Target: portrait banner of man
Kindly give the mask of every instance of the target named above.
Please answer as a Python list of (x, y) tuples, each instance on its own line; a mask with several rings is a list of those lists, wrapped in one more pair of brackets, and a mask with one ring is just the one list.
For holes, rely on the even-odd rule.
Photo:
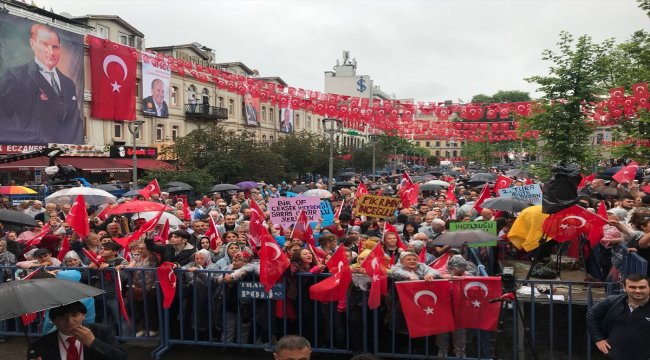
[(293, 132), (294, 127), (293, 124), (293, 109), (289, 108), (282, 108), (281, 110), (280, 129), (281, 132), (289, 133)]
[(169, 111), (168, 107), (169, 101), (169, 91), (171, 75), (170, 65), (166, 59), (158, 59), (155, 54), (144, 51), (141, 52), (142, 60), (142, 81), (143, 85), (142, 104), (142, 110), (144, 114), (148, 116), (161, 117), (165, 118), (169, 116)]
[(83, 128), (82, 113), (84, 85), (84, 36), (49, 25), (33, 21), (4, 13), (0, 13), (0, 125), (2, 129), (0, 133), (0, 143), (14, 144), (19, 143), (41, 144), (54, 143), (79, 144), (83, 142)]
[(259, 117), (259, 97), (253, 97), (250, 92), (246, 92), (244, 96), (244, 113), (246, 117), (247, 125), (252, 126), (260, 126)]

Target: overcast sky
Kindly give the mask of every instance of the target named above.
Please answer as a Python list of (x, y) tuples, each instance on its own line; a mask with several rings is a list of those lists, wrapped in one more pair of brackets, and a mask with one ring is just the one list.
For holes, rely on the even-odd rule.
[(332, 69), (344, 49), (349, 50), (358, 63), (357, 74), (370, 76), (383, 91), (401, 98), (413, 98), (420, 101), (469, 100), (473, 95), (481, 93), (490, 95), (499, 90), (520, 90), (534, 92), (535, 86), (524, 81), (524, 77), (547, 74), (549, 64), (541, 61), (541, 52), (547, 48), (554, 48), (561, 30), (565, 30), (575, 35), (588, 34), (597, 42), (613, 37), (619, 42), (627, 40), (634, 31), (641, 29), (650, 30), (650, 20), (633, 0), (503, 0), (499, 1), (423, 0), (321, 1), (299, 0), (290, 1), (152, 0), (35, 0), (37, 5), (78, 16), (87, 14), (118, 15), (145, 34), (146, 46), (156, 46), (198, 42), (215, 50), (217, 62), (241, 61), (252, 69), (258, 69), (261, 76), (280, 76), (291, 86), (320, 91), (324, 88), (324, 72)]

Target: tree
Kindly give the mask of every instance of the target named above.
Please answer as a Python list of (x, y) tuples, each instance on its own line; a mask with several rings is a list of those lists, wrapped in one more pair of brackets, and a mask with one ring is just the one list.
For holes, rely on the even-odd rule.
[(531, 100), (529, 93), (527, 92), (516, 90), (500, 90), (491, 96), (483, 94), (478, 94), (472, 97), (471, 103), (481, 103), (485, 104), (492, 103), (520, 102), (529, 101)]
[[(372, 171), (373, 148), (373, 144), (370, 143), (365, 146), (354, 150), (352, 153), (352, 165), (355, 169), (360, 170), (366, 170), (370, 172)], [(385, 150), (379, 143), (374, 146), (375, 150), (375, 169), (378, 170), (384, 167), (388, 161)]]
[(539, 85), (538, 91), (543, 93), (542, 101), (535, 107), (532, 116), (520, 119), (521, 125), (520, 130), (539, 130), (541, 143), (537, 149), (542, 157), (542, 169), (550, 169), (551, 165), (561, 162), (578, 162), (587, 172), (595, 163), (596, 159), (594, 150), (587, 141), (592, 130), (583, 111), (582, 104), (597, 101), (598, 94), (602, 94), (608, 71), (601, 65), (611, 52), (614, 44), (612, 39), (599, 43), (594, 43), (588, 35), (582, 35), (576, 41), (570, 33), (562, 32), (558, 43), (559, 51), (543, 50), (542, 59), (551, 62), (548, 76), (533, 76), (525, 80)]
[[(321, 135), (305, 132), (295, 132), (286, 136), (280, 138), (275, 142), (271, 144), (271, 150), (275, 153), (283, 157), (286, 161), (286, 175), (292, 178), (300, 177), (301, 175), (318, 173), (319, 174), (327, 174), (329, 165), (329, 139)], [(335, 170), (340, 166), (340, 162), (335, 162)]]

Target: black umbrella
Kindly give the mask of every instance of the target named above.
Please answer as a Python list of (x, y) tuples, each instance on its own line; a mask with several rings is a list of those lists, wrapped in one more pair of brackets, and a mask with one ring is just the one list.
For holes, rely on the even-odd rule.
[(115, 186), (111, 184), (98, 184), (100, 185), (91, 186), (94, 188), (103, 190), (109, 192), (121, 190)]
[(420, 192), (427, 191), (437, 191), (443, 189), (444, 187), (440, 185), (432, 184), (420, 184), (419, 189)]
[(517, 169), (513, 169), (508, 171), (507, 172), (506, 170), (505, 175), (511, 177), (516, 177), (520, 179), (523, 178), (530, 178), (532, 177), (531, 173), (525, 170)]
[(301, 193), (306, 191), (309, 190), (305, 185), (298, 185), (289, 190), (296, 193)]
[(172, 192), (191, 191), (195, 189), (190, 185), (186, 183), (182, 182), (172, 182), (165, 184), (163, 187), (166, 192)]
[(493, 198), (487, 199), (482, 203), (481, 207), (490, 209), (497, 210), (512, 212), (519, 212), (528, 207), (532, 206), (531, 204), (525, 201), (515, 198), (507, 198), (499, 197), (497, 198)]
[[(623, 169), (623, 166), (614, 166), (616, 167), (611, 167), (606, 169), (602, 172), (598, 174), (597, 174), (596, 178), (601, 179), (608, 180), (612, 180), (612, 176), (622, 169)], [(636, 174), (635, 175), (635, 179), (638, 180), (642, 180), (644, 175), (643, 169), (639, 167)]]
[(338, 182), (334, 184), (334, 188), (340, 189), (341, 188), (347, 188), (351, 187), (356, 186), (356, 184), (352, 182), (346, 181), (341, 181), (343, 182)]
[(463, 173), (457, 170), (450, 170), (445, 172), (447, 175), (456, 177), (457, 176), (463, 175)]
[(495, 240), (499, 240), (497, 236), (482, 230), (461, 230), (463, 231), (446, 232), (436, 238), (432, 241), (432, 245), (438, 245), (461, 246), (471, 244), (481, 243), (490, 241)]
[(0, 209), (0, 223), (12, 225), (25, 226), (38, 226), (34, 218), (30, 216), (20, 212), (14, 210), (4, 209)]
[(131, 190), (121, 195), (124, 197), (132, 197), (141, 195), (138, 189), (133, 189), (135, 190)]
[(229, 184), (217, 184), (210, 188), (208, 192), (220, 192), (224, 191), (241, 190), (241, 188), (235, 185)]
[(357, 176), (357, 174), (353, 172), (343, 172), (339, 174), (338, 174), (337, 178), (349, 179), (350, 178)]
[(103, 290), (74, 281), (48, 278), (36, 279), (12, 281), (0, 284), (0, 320), (4, 320), (39, 311), (45, 310), (64, 305), (89, 297), (93, 297), (102, 294)]

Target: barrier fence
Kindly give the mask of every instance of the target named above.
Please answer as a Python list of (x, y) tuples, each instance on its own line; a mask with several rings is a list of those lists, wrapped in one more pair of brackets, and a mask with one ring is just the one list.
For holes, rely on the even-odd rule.
[[(265, 293), (254, 274), (229, 284), (223, 278), (229, 271), (204, 270), (188, 271), (177, 269), (176, 298), (169, 309), (162, 309), (162, 297), (154, 268), (122, 269), (122, 292), (131, 323), (119, 315), (114, 284), (115, 270), (93, 271), (87, 268), (71, 268), (82, 272), (82, 282), (104, 289), (105, 293), (95, 298), (96, 320), (115, 326), (119, 340), (130, 342), (143, 341), (157, 341), (159, 345), (151, 354), (159, 360), (172, 346), (181, 345), (267, 349), (273, 346), (275, 340), (286, 334), (299, 334), (309, 339), (315, 352), (346, 354), (371, 352), (387, 358), (436, 358), (439, 348), (447, 346), (450, 358), (455, 355), (454, 346), (465, 344), (465, 359), (490, 358), (515, 359), (530, 358), (533, 349), (525, 339), (528, 329), (540, 358), (583, 359), (599, 359), (600, 354), (591, 353), (594, 348), (586, 331), (585, 314), (588, 308), (616, 290), (616, 283), (585, 283), (542, 280), (516, 281), (517, 288), (535, 288), (529, 295), (518, 295), (516, 302), (503, 304), (499, 329), (494, 332), (466, 329), (451, 334), (409, 339), (394, 283), (389, 282), (388, 295), (377, 310), (367, 308), (368, 292), (352, 284), (345, 306), (337, 303), (321, 303), (309, 299), (309, 287), (329, 275), (304, 273), (287, 278), (269, 293)], [(19, 318), (0, 322), (0, 336), (23, 336), (23, 328)], [(28, 328), (29, 336), (40, 336), (47, 325), (43, 313)], [(0, 267), (7, 280), (17, 281), (15, 267)]]

